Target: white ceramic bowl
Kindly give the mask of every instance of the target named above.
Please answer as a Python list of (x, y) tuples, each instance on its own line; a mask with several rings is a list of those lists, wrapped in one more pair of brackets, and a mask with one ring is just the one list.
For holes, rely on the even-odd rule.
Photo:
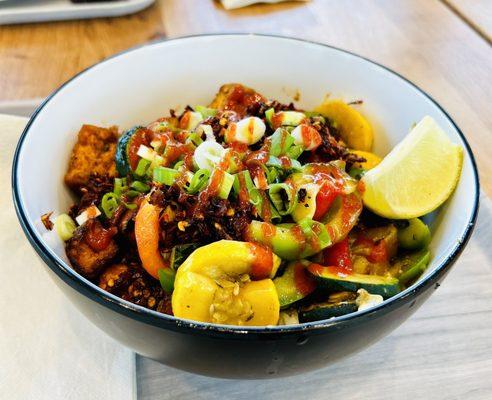
[[(226, 340), (257, 337), (266, 334), (271, 338), (305, 335), (309, 332), (326, 332), (338, 323), (355, 326), (366, 318), (374, 319), (379, 315), (395, 313), (385, 330), (377, 329), (368, 342), (376, 340), (413, 312), (396, 312), (405, 304), (411, 304), (424, 292), (430, 294), (429, 288), (447, 271), (463, 248), (471, 233), (477, 213), (479, 188), (476, 168), (471, 151), (462, 133), (441, 107), (420, 89), (388, 69), (358, 56), (330, 47), (300, 40), (270, 36), (229, 34), (191, 37), (156, 43), (129, 51), (100, 63), (79, 74), (49, 97), (33, 116), (20, 140), (13, 166), (14, 199), (21, 223), (30, 241), (56, 276), (55, 281), (92, 321), (113, 336), (143, 354), (181, 368), (216, 375), (261, 377), (269, 361), (249, 375), (245, 368), (233, 368), (234, 360), (222, 361), (224, 368), (212, 361), (201, 366), (180, 360), (169, 350), (158, 349), (159, 343), (147, 338), (150, 334), (159, 336), (165, 331), (218, 335)], [(267, 97), (290, 103), (293, 92), (300, 91), (299, 107), (309, 109), (319, 104), (326, 94), (348, 100), (364, 99), (362, 110), (375, 129), (375, 152), (383, 156), (405, 136), (412, 124), (426, 115), (431, 115), (453, 140), (465, 149), (462, 176), (453, 197), (430, 218), (433, 237), (431, 248), (433, 256), (427, 272), (413, 286), (374, 309), (328, 321), (306, 324), (301, 327), (283, 327), (243, 329), (191, 323), (153, 312), (129, 303), (107, 293), (74, 272), (68, 263), (62, 244), (47, 233), (40, 221), (40, 216), (47, 211), (61, 212), (67, 210), (73, 200), (63, 181), (71, 148), (76, 140), (76, 133), (82, 124), (117, 125), (122, 129), (149, 122), (166, 114), (170, 108), (182, 108), (187, 104), (208, 104), (221, 84), (229, 82), (239, 82), (256, 89)], [(327, 357), (308, 366), (296, 365), (296, 354), (289, 367), (278, 367), (275, 373), (283, 375), (324, 365), (332, 359)], [(333, 359), (361, 348), (368, 344), (358, 343)], [(247, 354), (236, 357), (247, 359)]]

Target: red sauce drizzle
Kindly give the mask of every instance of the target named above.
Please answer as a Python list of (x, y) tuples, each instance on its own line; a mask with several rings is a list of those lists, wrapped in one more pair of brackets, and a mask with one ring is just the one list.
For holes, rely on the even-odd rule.
[(298, 292), (305, 296), (313, 292), (316, 288), (316, 283), (313, 277), (307, 273), (305, 267), (301, 263), (297, 263), (294, 267), (294, 281), (296, 288)]
[(250, 274), (252, 278), (258, 280), (265, 279), (269, 277), (272, 271), (273, 265), (273, 254), (271, 249), (265, 246), (260, 245), (255, 243), (248, 243), (250, 250), (253, 255), (253, 260)]
[(130, 167), (134, 170), (136, 169), (140, 158), (137, 153), (141, 144), (142, 145), (149, 146), (150, 142), (151, 142), (152, 132), (145, 128), (141, 128), (134, 134), (130, 140), (130, 145), (128, 148), (128, 156)]
[(103, 228), (99, 223), (93, 222), (88, 221), (87, 224), (91, 224), (88, 227), (89, 231), (85, 238), (85, 242), (95, 251), (101, 251), (107, 248), (109, 245), (113, 236), (117, 233), (117, 227), (112, 227), (108, 229)]
[(253, 104), (267, 101), (264, 97), (250, 89), (245, 88), (241, 85), (235, 85), (229, 95), (226, 103), (224, 109), (227, 110), (231, 110), (237, 113), (242, 117), (246, 114), (247, 108)]
[(303, 123), (300, 127), (302, 140), (306, 147), (313, 147), (313, 150), (321, 145), (322, 141), (321, 137), (318, 131), (314, 128), (308, 125), (304, 124)]

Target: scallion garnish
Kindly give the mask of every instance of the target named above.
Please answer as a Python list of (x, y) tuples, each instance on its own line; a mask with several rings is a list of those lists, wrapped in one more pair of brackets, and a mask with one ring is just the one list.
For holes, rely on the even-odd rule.
[(101, 207), (104, 213), (107, 218), (112, 218), (119, 204), (119, 196), (112, 192), (107, 192), (102, 198), (101, 203)]
[(158, 183), (170, 186), (175, 182), (175, 180), (179, 173), (177, 170), (165, 167), (155, 167), (153, 173), (153, 181), (154, 181)]

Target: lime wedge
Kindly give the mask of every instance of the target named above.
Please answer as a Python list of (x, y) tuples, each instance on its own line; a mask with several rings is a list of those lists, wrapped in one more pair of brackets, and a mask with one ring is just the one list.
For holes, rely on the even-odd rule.
[(364, 205), (377, 214), (386, 218), (399, 219), (415, 218), (426, 214), (434, 210), (447, 200), (455, 188), (460, 176), (463, 158), (463, 152), (460, 146), (450, 141), (445, 133), (431, 117), (425, 116), (408, 134), (383, 160), (380, 164), (367, 172), (362, 179), (365, 189), (363, 196)]

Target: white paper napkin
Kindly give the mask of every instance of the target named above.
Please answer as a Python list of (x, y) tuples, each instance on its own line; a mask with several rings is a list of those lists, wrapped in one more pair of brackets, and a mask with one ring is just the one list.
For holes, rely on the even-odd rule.
[[(222, 4), (225, 9), (234, 9), (244, 7), (251, 5), (255, 3), (277, 3), (282, 2), (288, 0), (221, 0)], [(307, 0), (294, 0), (297, 1), (309, 1)]]
[(96, 328), (73, 307), (51, 280), (24, 235), (17, 220), (13, 205), (10, 185), (11, 163), (16, 144), (27, 119), (18, 117), (0, 115), (0, 307), (0, 398), (12, 400), (22, 399), (51, 400), (65, 399), (82, 400), (130, 400), (136, 398), (135, 359), (133, 352), (117, 343)]

